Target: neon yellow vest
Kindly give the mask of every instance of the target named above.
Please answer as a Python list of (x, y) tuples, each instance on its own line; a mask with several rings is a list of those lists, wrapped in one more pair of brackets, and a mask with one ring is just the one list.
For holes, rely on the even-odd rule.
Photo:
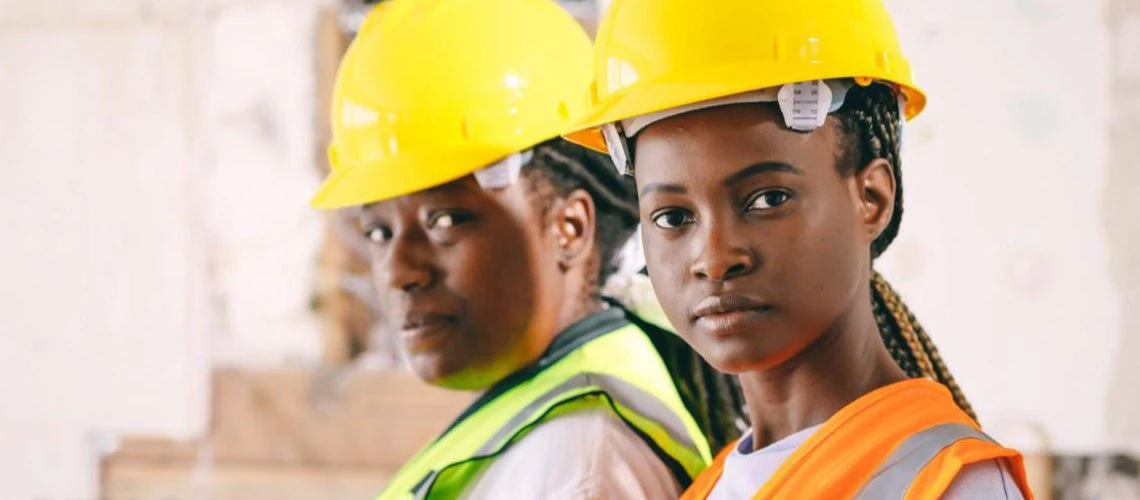
[(512, 375), (492, 388), (462, 414), (446, 431), (399, 470), (378, 500), (422, 498), (456, 499), (472, 480), (494, 459), (538, 425), (558, 415), (588, 408), (607, 408), (633, 428), (673, 472), (684, 488), (712, 461), (709, 446), (696, 422), (686, 409), (662, 361), (645, 333), (625, 318), (625, 312), (616, 307), (591, 316), (572, 326), (556, 338), (550, 349), (536, 365)]

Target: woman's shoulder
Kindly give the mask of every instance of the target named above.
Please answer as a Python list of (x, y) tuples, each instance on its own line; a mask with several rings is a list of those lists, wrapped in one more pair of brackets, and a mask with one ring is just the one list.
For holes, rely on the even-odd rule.
[(965, 466), (951, 484), (942, 498), (952, 500), (970, 500), (977, 499), (981, 500), (998, 499), (1020, 500), (1024, 498), (1011, 471), (1009, 463), (1004, 459), (999, 458), (975, 463)]
[(563, 414), (541, 423), (491, 463), (464, 497), (470, 499), (515, 497), (552, 498), (675, 498), (680, 489), (669, 470), (643, 440), (626, 426), (616, 414), (604, 409), (589, 409)]

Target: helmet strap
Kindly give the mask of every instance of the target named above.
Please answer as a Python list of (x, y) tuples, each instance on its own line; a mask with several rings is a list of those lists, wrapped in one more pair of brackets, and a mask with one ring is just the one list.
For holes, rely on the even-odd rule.
[(632, 175), (632, 158), (625, 132), (623, 131), (623, 125), (619, 122), (605, 124), (601, 126), (601, 130), (606, 143), (609, 154), (620, 175)]
[(533, 157), (533, 150), (527, 150), (522, 152), (512, 154), (501, 160), (474, 172), (475, 179), (481, 188), (485, 190), (496, 190), (505, 189), (517, 181), (520, 176), (522, 167), (531, 161)]

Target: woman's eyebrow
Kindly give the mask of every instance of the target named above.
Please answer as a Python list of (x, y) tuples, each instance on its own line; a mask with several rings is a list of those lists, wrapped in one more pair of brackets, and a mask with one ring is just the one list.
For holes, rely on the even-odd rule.
[(782, 172), (800, 175), (804, 175), (804, 172), (799, 168), (787, 163), (772, 161), (767, 161), (748, 166), (733, 174), (727, 177), (723, 183), (724, 187), (729, 187), (753, 176), (771, 172)]

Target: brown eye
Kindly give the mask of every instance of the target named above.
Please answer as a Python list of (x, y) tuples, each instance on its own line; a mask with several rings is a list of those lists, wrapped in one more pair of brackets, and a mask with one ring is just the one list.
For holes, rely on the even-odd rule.
[(788, 192), (781, 190), (770, 190), (759, 193), (749, 204), (747, 210), (765, 210), (775, 208), (780, 206), (787, 202), (791, 196)]
[(434, 224), (432, 225), (432, 229), (448, 229), (454, 225), (454, 219), (451, 214), (445, 214), (438, 217), (434, 220)]
[(686, 212), (678, 209), (666, 209), (658, 212), (652, 216), (652, 222), (658, 227), (664, 229), (674, 229), (684, 225), (692, 223), (692, 216)]
[(473, 213), (465, 211), (455, 210), (450, 211), (442, 211), (432, 216), (429, 220), (427, 226), (429, 230), (446, 230), (471, 221), (475, 217)]
[(365, 229), (365, 236), (374, 243), (378, 244), (386, 242), (391, 239), (392, 233), (390, 229), (382, 226)]

